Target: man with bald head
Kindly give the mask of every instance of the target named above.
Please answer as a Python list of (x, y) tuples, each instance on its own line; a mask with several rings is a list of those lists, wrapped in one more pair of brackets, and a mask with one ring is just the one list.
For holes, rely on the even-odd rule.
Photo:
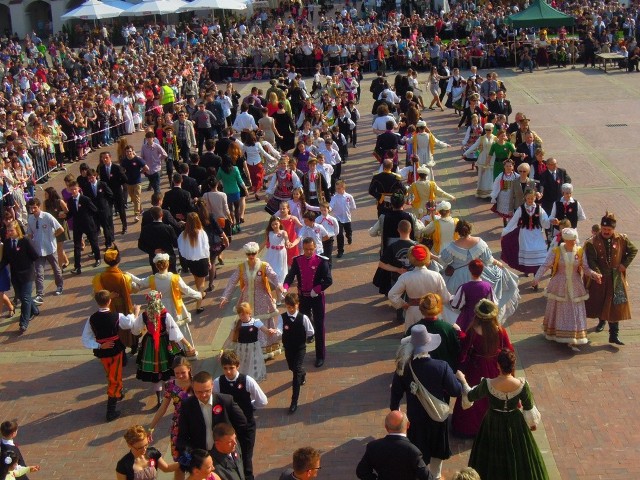
[(433, 480), (433, 476), (427, 468), (420, 450), (408, 440), (406, 435), (409, 424), (406, 414), (398, 410), (393, 410), (386, 415), (385, 422), (385, 427), (387, 434), (384, 438), (372, 441), (367, 445), (365, 453), (358, 465), (356, 471), (357, 477), (362, 480)]

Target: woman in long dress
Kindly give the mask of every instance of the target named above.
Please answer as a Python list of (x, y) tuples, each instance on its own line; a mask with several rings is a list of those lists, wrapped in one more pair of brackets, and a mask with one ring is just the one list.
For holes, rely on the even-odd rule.
[(273, 116), (275, 128), (279, 135), (276, 141), (277, 146), (284, 152), (294, 149), (295, 143), (295, 127), (292, 119), (285, 109), (284, 103), (278, 101), (278, 108), (276, 112)]
[(123, 95), (122, 98), (123, 115), (124, 121), (124, 129), (126, 134), (130, 134), (134, 133), (135, 129), (133, 118), (134, 101), (132, 97), (128, 95)]
[[(461, 237), (450, 243), (440, 251), (440, 262), (445, 268), (444, 277), (447, 288), (452, 295), (456, 293), (459, 287), (473, 278), (467, 266), (473, 259), (480, 259), (484, 265), (481, 278), (491, 283), (494, 297), (499, 308), (499, 319), (501, 323), (514, 313), (519, 303), (520, 296), (518, 286), (518, 279), (516, 275), (503, 267), (502, 263), (493, 258), (490, 248), (481, 238), (471, 235), (472, 225), (464, 220), (459, 220), (454, 231)], [(447, 305), (444, 311), (450, 324), (456, 322), (457, 314)]]
[(493, 184), (493, 170), (492, 157), (488, 155), (492, 145), (497, 138), (492, 133), (494, 126), (491, 122), (484, 125), (484, 134), (479, 137), (474, 144), (469, 147), (462, 155), (466, 158), (470, 158), (477, 152), (477, 156), (476, 165), (478, 173), (476, 198), (490, 198)]
[[(483, 132), (483, 128), (479, 121), (479, 117), (476, 113), (471, 116), (471, 124), (467, 128), (462, 143), (463, 160), (471, 163), (470, 171), (476, 168), (475, 161), (476, 163), (479, 153), (478, 148), (470, 149), (479, 139)], [(469, 152), (469, 156), (465, 155), (468, 150)]]
[(430, 170), (429, 180), (435, 180), (433, 169), (435, 167), (435, 163), (433, 155), (436, 146), (443, 148), (448, 148), (450, 145), (437, 139), (433, 133), (428, 129), (425, 121), (421, 120), (416, 123), (417, 132), (412, 139), (413, 152), (419, 159), (419, 165), (428, 167)]
[[(496, 304), (484, 298), (474, 307), (474, 319), (466, 332), (466, 336), (462, 342), (459, 369), (468, 377), (468, 381), (473, 384), (479, 384), (482, 378), (494, 378), (499, 374), (496, 359), (499, 352), (504, 349), (513, 350), (508, 334), (498, 323), (498, 309)], [(458, 435), (464, 437), (473, 437), (478, 433), (483, 419), (489, 407), (488, 400), (481, 400), (475, 403), (473, 408), (464, 409), (460, 399), (457, 399), (452, 418), (452, 429)]]
[[(220, 307), (224, 307), (228, 302), (235, 287), (239, 283), (241, 292), (237, 304), (246, 302), (251, 305), (253, 312), (253, 318), (261, 319), (267, 328), (276, 328), (278, 313), (274, 299), (282, 292), (282, 286), (276, 273), (269, 264), (258, 259), (259, 245), (254, 242), (249, 242), (242, 247), (247, 257), (231, 275), (227, 285), (221, 297)], [(261, 332), (259, 336), (259, 340), (265, 355), (272, 357), (280, 352), (280, 338), (276, 335), (266, 335)], [(272, 292), (272, 287), (276, 289), (275, 296)]]
[(265, 233), (265, 242), (263, 246), (265, 250), (264, 261), (268, 263), (277, 275), (278, 279), (278, 284), (282, 284), (288, 272), (287, 259), (287, 249), (290, 245), (290, 243), (287, 232), (282, 229), (281, 221), (278, 217), (272, 216), (269, 221)]
[(464, 374), (457, 373), (458, 379), (462, 382), (465, 392), (462, 396), (466, 405), (484, 398), (491, 407), (487, 412), (472, 448), (468, 465), (475, 469), (482, 479), (501, 480), (545, 480), (549, 478), (543, 458), (530, 430), (535, 430), (542, 417), (535, 405), (528, 383), (522, 378), (514, 378), (516, 356), (512, 351), (504, 350), (497, 355), (497, 367), (499, 371), (497, 378), (485, 378), (474, 388), (470, 389)]
[(533, 284), (535, 288), (547, 270), (551, 269), (551, 279), (545, 291), (547, 302), (543, 324), (544, 332), (546, 339), (566, 344), (574, 351), (579, 351), (577, 345), (588, 343), (585, 301), (589, 295), (584, 286), (582, 276), (590, 278), (600, 284), (602, 276), (590, 269), (583, 248), (576, 245), (577, 237), (577, 231), (572, 228), (566, 228), (562, 230), (562, 243), (556, 247), (550, 249), (545, 260), (536, 273)]
[[(160, 253), (155, 255), (153, 261), (159, 272), (143, 279), (127, 273), (139, 288), (147, 288), (158, 291), (162, 294), (163, 302), (166, 310), (171, 316), (180, 329), (183, 335), (195, 349), (195, 344), (188, 324), (191, 323), (191, 315), (185, 306), (183, 298), (192, 298), (198, 300), (202, 299), (201, 293), (189, 287), (179, 275), (169, 272), (169, 255), (165, 253)], [(193, 350), (193, 354), (197, 359), (197, 351)]]
[(262, 117), (258, 121), (258, 126), (264, 133), (264, 139), (273, 145), (276, 143), (276, 138), (282, 138), (278, 132), (273, 118), (268, 115), (268, 109), (264, 107), (261, 110)]
[(549, 219), (543, 208), (535, 203), (536, 193), (529, 189), (525, 194), (525, 203), (515, 210), (514, 215), (503, 230), (501, 241), (502, 253), (501, 257), (509, 266), (526, 274), (535, 274), (540, 266), (544, 263), (547, 253), (546, 239), (544, 230), (550, 227)]

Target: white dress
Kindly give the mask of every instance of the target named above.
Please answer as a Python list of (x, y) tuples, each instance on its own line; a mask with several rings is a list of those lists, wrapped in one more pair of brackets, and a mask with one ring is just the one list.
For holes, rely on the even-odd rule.
[(478, 168), (478, 176), (476, 197), (481, 198), (490, 198), (494, 180), (493, 175), (493, 164), (494, 160), (493, 155), (489, 160), (489, 164), (485, 166), (490, 149), (496, 138), (493, 134), (480, 136), (476, 142), (463, 153), (464, 157), (470, 157), (475, 154), (476, 149), (479, 151), (476, 164)]
[(133, 119), (133, 99), (127, 95), (122, 98), (123, 113), (125, 133), (130, 134), (134, 133), (135, 129)]
[[(230, 336), (223, 346), (223, 350), (234, 350), (239, 357), (240, 363), (238, 370), (243, 373), (250, 376), (258, 382), (265, 380), (267, 375), (263, 352), (259, 341), (248, 343), (232, 342)], [(247, 322), (242, 324), (240, 329), (247, 329), (251, 335), (253, 329), (259, 330), (265, 325), (261, 320), (252, 318)], [(232, 323), (232, 333), (235, 328), (236, 322)]]
[(178, 308), (174, 302), (173, 298), (171, 285), (173, 273), (168, 272), (164, 274), (158, 273), (144, 279), (138, 278), (133, 275), (128, 273), (132, 279), (141, 289), (150, 287), (151, 278), (154, 277), (155, 289), (162, 294), (162, 302), (165, 308), (178, 326), (183, 335), (195, 349), (195, 344), (189, 326), (191, 319), (191, 315), (184, 304), (183, 298), (192, 298), (198, 300), (202, 298), (201, 294), (187, 285), (180, 276), (178, 282), (181, 295), (179, 302), (181, 307), (181, 313), (176, 312)]
[(495, 179), (491, 194), (491, 203), (496, 203), (496, 213), (503, 218), (511, 218), (514, 210), (512, 199), (513, 194), (511, 185), (517, 180), (518, 176), (516, 173), (507, 174), (503, 172)]
[(285, 245), (286, 244), (285, 231), (281, 229), (280, 233), (269, 232), (269, 239), (268, 244), (265, 248), (265, 252), (263, 260), (269, 264), (277, 275), (279, 284), (282, 284), (288, 272), (287, 261), (287, 255)]
[(547, 253), (546, 239), (544, 229), (548, 229), (550, 225), (549, 219), (544, 209), (536, 205), (529, 206), (524, 203), (524, 207), (527, 211), (529, 215), (539, 215), (539, 220), (541, 227), (528, 229), (524, 226), (520, 227), (519, 222), (522, 216), (522, 208), (517, 208), (507, 226), (503, 230), (502, 237), (519, 228), (518, 243), (518, 261), (521, 266), (530, 267), (538, 267), (544, 264)]

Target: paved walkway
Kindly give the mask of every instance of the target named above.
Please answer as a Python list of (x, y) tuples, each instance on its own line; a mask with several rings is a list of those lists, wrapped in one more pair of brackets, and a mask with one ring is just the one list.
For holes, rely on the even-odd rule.
[[(367, 188), (374, 165), (370, 155), (375, 140), (369, 131), (371, 103), (367, 79), (363, 84), (359, 145), (342, 171), (359, 206), (354, 219), (355, 239), (341, 260), (334, 259), (334, 284), (327, 297), (328, 356), (324, 368), (314, 369), (310, 354), (306, 363), (309, 373), (297, 414), (288, 416), (290, 375), (282, 356), (268, 363), (269, 378), (262, 385), (271, 403), (260, 413), (255, 465), (260, 480), (274, 479), (290, 462), (293, 449), (310, 444), (324, 451), (320, 479), (351, 479), (367, 442), (384, 434), (383, 418), (387, 408), (395, 348), (402, 333), (394, 320), (394, 313), (370, 282), (377, 262), (377, 242), (366, 234), (376, 215)], [(93, 272), (87, 259), (82, 277), (66, 276), (65, 294), (56, 298), (50, 285), (41, 312), (25, 336), (17, 337), (17, 319), (0, 319), (0, 404), (3, 418), (17, 418), (21, 426), (18, 440), (29, 463), (41, 463), (43, 478), (112, 478), (116, 460), (127, 451), (121, 432), (134, 423), (149, 424), (156, 399), (148, 386), (136, 381), (133, 361), (126, 369), (127, 398), (120, 406), (124, 415), (115, 422), (104, 424), (105, 400), (102, 366), (81, 346), (80, 336), (85, 319), (93, 310), (89, 285)], [(520, 372), (528, 378), (543, 418), (542, 428), (535, 433), (553, 479), (627, 479), (639, 474), (640, 423), (632, 407), (637, 394), (640, 334), (637, 322), (624, 322), (620, 333), (627, 345), (619, 348), (608, 345), (606, 333), (590, 334), (592, 343), (577, 354), (543, 339), (539, 331), (545, 298), (531, 291), (530, 279), (521, 279), (522, 304), (507, 326), (518, 355)], [(589, 219), (578, 226), (583, 239), (607, 208), (617, 214), (619, 230), (640, 242), (638, 170), (635, 166), (640, 100), (640, 75), (592, 70), (551, 70), (525, 74), (502, 71), (515, 111), (524, 111), (532, 120), (532, 126), (543, 139), (545, 150), (568, 170)], [(261, 204), (251, 201), (247, 211), (247, 226), (226, 254), (226, 265), (220, 269), (213, 300), (205, 300), (206, 312), (194, 318), (192, 329), (202, 359), (195, 368), (217, 371), (215, 356), (231, 325), (230, 308), (220, 312), (216, 301), (240, 255), (243, 242), (260, 238), (266, 217)], [(475, 230), (498, 252), (501, 222), (488, 211), (488, 204), (474, 199), (475, 178), (459, 158), (459, 147), (436, 153), (438, 183), (458, 197), (453, 214), (473, 220)], [(140, 275), (147, 272), (146, 258), (136, 249), (138, 226), (133, 225), (126, 236), (117, 239), (125, 260), (124, 268)], [(455, 130), (456, 118), (452, 113), (426, 112), (426, 120), (439, 138), (458, 146), (463, 134)], [(445, 463), (445, 477), (467, 463), (471, 442), (452, 439), (453, 458)], [(167, 453), (169, 414), (156, 429), (156, 446)], [(640, 306), (636, 264), (629, 271), (631, 301)], [(60, 174), (50, 183), (60, 188)], [(137, 148), (143, 141), (135, 136), (132, 142)], [(605, 124), (627, 124), (618, 128)]]

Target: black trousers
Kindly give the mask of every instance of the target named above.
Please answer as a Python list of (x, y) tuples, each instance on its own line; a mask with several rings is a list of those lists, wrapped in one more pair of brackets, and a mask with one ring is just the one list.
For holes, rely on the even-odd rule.
[[(337, 235), (337, 250), (339, 254), (344, 252), (344, 243), (345, 235), (349, 244), (352, 240), (352, 227), (351, 222), (343, 223), (339, 221), (339, 231)], [(324, 241), (323, 244), (324, 247)]]
[(339, 163), (335, 165), (333, 165), (334, 170), (331, 176), (331, 183), (330, 192), (332, 195), (335, 194), (335, 185), (336, 181), (340, 179), (341, 175), (341, 169), (342, 165), (343, 164)]
[(122, 187), (120, 187), (121, 192), (114, 192), (113, 203), (114, 208), (116, 212), (119, 216), (122, 226), (122, 230), (125, 231), (127, 230), (127, 218), (125, 206), (124, 195), (122, 192)]
[(100, 260), (100, 250), (98, 244), (97, 232), (94, 225), (87, 227), (82, 226), (75, 223), (73, 231), (74, 255), (74, 266), (77, 270), (81, 268), (82, 252), (82, 237), (84, 233), (89, 241), (95, 261)]
[(301, 349), (287, 349), (285, 346), (285, 358), (287, 362), (288, 368), (293, 374), (292, 385), (292, 403), (298, 401), (300, 390), (302, 380), (306, 373), (303, 367), (304, 359), (306, 352), (306, 346), (303, 345)]
[(105, 242), (105, 246), (110, 246), (114, 241), (114, 232), (113, 217), (111, 214), (111, 206), (108, 212), (100, 212), (96, 219), (97, 232), (99, 235), (100, 228), (102, 229)]
[(182, 158), (183, 162), (189, 163), (190, 159), (189, 157), (190, 153), (190, 148), (189, 150), (188, 144), (186, 140), (178, 140), (178, 146), (180, 157)]
[(244, 469), (245, 480), (254, 480), (253, 469), (253, 464), (252, 460), (256, 436), (256, 422), (252, 415), (247, 417), (246, 436), (239, 437), (239, 442), (242, 453), (242, 457)]
[(316, 359), (324, 359), (326, 354), (324, 316), (325, 318), (325, 296), (323, 292), (314, 298), (300, 294), (300, 312), (308, 316), (311, 320), (313, 324), (315, 332), (315, 349)]
[(332, 257), (334, 241), (334, 237), (329, 237), (329, 239), (325, 241), (322, 241), (323, 249), (323, 256), (327, 257), (329, 260), (329, 264), (331, 267), (332, 263)]

